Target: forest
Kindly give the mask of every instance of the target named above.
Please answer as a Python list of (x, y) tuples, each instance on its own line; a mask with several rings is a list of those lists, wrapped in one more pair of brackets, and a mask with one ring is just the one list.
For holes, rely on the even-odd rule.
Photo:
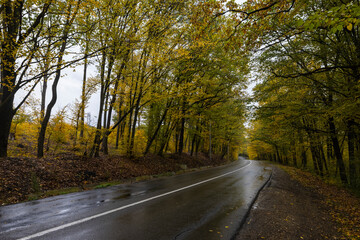
[[(252, 159), (268, 160), (314, 171), (318, 175), (354, 188), (360, 187), (360, 88), (360, 38), (359, 31), (360, 3), (356, 0), (328, 0), (324, 1), (306, 0), (249, 0), (242, 3), (232, 0), (141, 0), (3, 0), (0, 7), (1, 37), (0, 68), (1, 75), (0, 96), (0, 159), (8, 159), (10, 169), (12, 159), (31, 159), (35, 162), (45, 158), (49, 163), (60, 154), (71, 154), (87, 161), (106, 156), (124, 156), (131, 160), (142, 156), (163, 156), (169, 154), (206, 157), (233, 160), (240, 154), (248, 155)], [(81, 96), (56, 112), (58, 89), (64, 81), (64, 72), (69, 70), (81, 72)], [(96, 122), (91, 123), (86, 119), (90, 98), (98, 96), (98, 110)], [(256, 83), (252, 96), (247, 90), (249, 83)], [(39, 174), (30, 172), (30, 177), (36, 184)], [(88, 72), (92, 69), (97, 69), (94, 76)]]
[[(109, 147), (130, 157), (151, 152), (161, 155), (166, 152), (183, 153), (213, 152), (223, 155), (236, 155), (243, 137), (245, 87), (248, 61), (244, 40), (234, 30), (235, 23), (230, 16), (215, 16), (223, 7), (220, 2), (214, 1), (80, 1), (7, 1), (1, 8), (2, 19), (1, 92), (0, 156), (5, 157), (19, 151), (10, 147), (23, 136), (36, 152), (36, 157), (42, 158), (46, 152), (70, 147), (80, 153), (90, 157), (99, 157), (100, 151), (105, 155), (109, 153)], [(57, 100), (58, 86), (62, 84), (62, 73), (70, 67), (83, 72), (82, 92), (77, 101), (57, 112), (53, 110)], [(90, 97), (97, 91), (100, 95), (97, 122), (91, 125), (85, 123), (85, 115)], [(96, 66), (96, 77), (89, 77), (88, 66)], [(22, 89), (28, 93), (19, 100), (16, 94)], [(37, 86), (41, 90), (35, 95)]]
[(254, 120), (250, 131), (251, 141), (249, 148), (249, 154), (254, 158), (265, 159), (304, 168), (310, 169), (318, 175), (328, 179), (356, 189), (360, 188), (360, 117), (359, 113), (360, 107), (360, 45), (359, 24), (360, 8), (359, 1), (297, 1), (293, 10), (288, 13), (285, 18), (273, 18), (262, 36), (265, 42), (262, 48), (256, 55), (258, 85), (254, 89), (254, 99), (258, 104), (254, 113)]

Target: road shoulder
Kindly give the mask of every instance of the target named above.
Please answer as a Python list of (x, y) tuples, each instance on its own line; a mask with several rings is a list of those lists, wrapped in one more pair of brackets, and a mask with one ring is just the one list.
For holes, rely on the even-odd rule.
[(291, 179), (290, 175), (278, 167), (274, 167), (272, 179), (269, 185), (262, 190), (253, 206), (247, 219), (235, 239), (237, 240), (244, 239), (341, 239), (341, 235), (338, 231), (338, 225), (333, 221), (329, 211), (329, 207), (324, 204), (324, 198), (319, 194), (312, 190), (301, 185), (298, 181)]

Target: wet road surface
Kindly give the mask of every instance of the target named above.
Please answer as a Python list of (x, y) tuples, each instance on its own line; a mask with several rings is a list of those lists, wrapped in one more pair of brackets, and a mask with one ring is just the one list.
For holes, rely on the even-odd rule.
[(150, 239), (231, 239), (236, 233), (241, 221), (244, 217), (259, 190), (269, 178), (271, 171), (271, 167), (261, 162), (241, 159), (228, 165), (191, 173), (144, 182), (130, 184), (126, 184), (95, 190), (58, 196), (30, 202), (0, 207), (0, 239), (88, 239)]

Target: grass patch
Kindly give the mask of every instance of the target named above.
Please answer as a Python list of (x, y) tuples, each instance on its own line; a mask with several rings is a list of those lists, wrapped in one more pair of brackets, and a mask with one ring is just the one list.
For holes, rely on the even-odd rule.
[(139, 176), (135, 178), (135, 180), (136, 182), (145, 181), (149, 180), (153, 178), (154, 177), (149, 175), (145, 175), (143, 176)]
[(81, 191), (82, 189), (78, 187), (74, 187), (72, 188), (67, 188), (63, 189), (51, 190), (44, 192), (38, 192), (30, 194), (27, 197), (27, 201), (37, 200), (40, 199), (53, 196), (62, 195), (77, 192)]
[[(104, 182), (97, 185), (93, 187), (90, 187), (90, 189), (99, 189), (108, 187), (121, 184), (124, 182), (120, 181), (113, 181), (111, 182)], [(88, 186), (87, 188), (89, 188)]]
[(96, 189), (105, 188), (113, 185), (109, 183), (103, 183), (98, 185), (97, 185), (93, 188)]
[(61, 195), (66, 194), (77, 192), (81, 191), (82, 189), (79, 187), (71, 187), (73, 188), (68, 188), (56, 190), (52, 190), (44, 192), (43, 196), (46, 197)]

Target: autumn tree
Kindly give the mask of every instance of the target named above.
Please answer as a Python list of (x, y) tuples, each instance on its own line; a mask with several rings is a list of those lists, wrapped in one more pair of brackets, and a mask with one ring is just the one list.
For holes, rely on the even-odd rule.
[(123, 78), (123, 72), (132, 50), (132, 46), (136, 43), (135, 34), (137, 32), (142, 21), (140, 7), (136, 1), (110, 1), (101, 3), (96, 11), (97, 18), (98, 18), (96, 31), (100, 34), (97, 34), (99, 46), (101, 49), (101, 56), (98, 60), (98, 64), (100, 85), (100, 95), (99, 110), (96, 136), (95, 134), (94, 144), (90, 155), (98, 156), (102, 138), (103, 144), (103, 149), (107, 154), (107, 139), (112, 119), (113, 109), (118, 93), (120, 82)]
[[(42, 31), (41, 24), (44, 18), (48, 13), (52, 1), (50, 0), (36, 2), (36, 4), (32, 1), (21, 1), (23, 0), (13, 1), (8, 0), (1, 3), (0, 11), (1, 17), (1, 48), (0, 61), (1, 83), (0, 90), (1, 94), (0, 105), (0, 157), (6, 157), (7, 153), (8, 139), (12, 120), (16, 112), (24, 101), (21, 101), (19, 105), (14, 107), (14, 102), (15, 94), (26, 85), (31, 82), (35, 78), (27, 73), (34, 58), (34, 54), (39, 48), (38, 42)], [(32, 43), (29, 50), (25, 47), (25, 43)]]
[[(1, 5), (1, 81), (0, 120), (1, 124), (0, 133), (0, 156), (7, 156), (8, 137), (12, 119), (17, 110), (22, 106), (38, 84), (43, 80), (42, 85), (43, 89), (41, 118), (43, 127), (39, 137), (39, 156), (41, 156), (41, 144), (46, 128), (46, 123), (50, 117), (52, 108), (56, 101), (56, 97), (54, 91), (57, 85), (61, 75), (61, 70), (78, 61), (79, 57), (68, 61), (64, 60), (65, 50), (68, 48), (69, 36), (74, 39), (75, 35), (71, 26), (74, 21), (77, 12), (83, 1), (70, 2), (64, 1), (57, 2), (44, 0), (45, 1), (4, 1)], [(54, 75), (53, 96), (46, 114), (45, 113), (45, 96), (48, 80), (51, 75)], [(14, 100), (20, 90), (25, 90), (25, 96), (21, 98), (19, 96), (17, 106), (14, 106)]]
[[(78, 132), (83, 137), (85, 128), (84, 119), (86, 105), (92, 92), (99, 86), (99, 110), (97, 118), (96, 131), (90, 156), (99, 156), (101, 150), (108, 155), (110, 134), (117, 129), (116, 147), (120, 143), (128, 156), (152, 152), (159, 154), (171, 151), (179, 154), (205, 152), (229, 156), (232, 149), (237, 148), (242, 140), (244, 116), (244, 100), (242, 92), (245, 86), (248, 69), (250, 43), (254, 36), (246, 37), (246, 30), (249, 25), (248, 17), (257, 11), (241, 12), (238, 5), (231, 1), (201, 1), (193, 0), (147, 1), (118, 0), (114, 1), (78, 1), (43, 2), (43, 7), (32, 11), (30, 1), (23, 5), (26, 19), (17, 24), (25, 24), (14, 31), (20, 40), (27, 33), (26, 39), (14, 45), (17, 54), (5, 54), (7, 50), (2, 52), (3, 56), (16, 56), (11, 69), (15, 77), (12, 81), (13, 89), (4, 81), (11, 78), (2, 77), (2, 87), (14, 93), (27, 85), (26, 97), (20, 101), (20, 106), (40, 83), (42, 87), (40, 118), (41, 126), (38, 138), (38, 156), (42, 158), (48, 122), (52, 122), (52, 111), (57, 101), (57, 88), (61, 83), (61, 75), (64, 69), (82, 65), (83, 71), (81, 94), (73, 120), (75, 132), (74, 140), (77, 141)], [(97, 67), (92, 88), (89, 84), (88, 69), (91, 65)], [(46, 91), (51, 84), (52, 95), (47, 107)], [(274, 5), (266, 6), (263, 11), (269, 10)], [(29, 26), (29, 32), (24, 31), (25, 26)], [(9, 100), (4, 100), (1, 109)], [(32, 26), (32, 19), (37, 19)], [(3, 17), (4, 22), (10, 18)], [(70, 52), (76, 54), (71, 58)]]
[[(197, 5), (195, 10), (188, 16), (189, 20), (189, 25), (184, 28), (184, 42), (180, 44), (175, 52), (176, 60), (173, 65), (173, 69), (169, 73), (168, 78), (162, 84), (167, 86), (168, 98), (167, 102), (161, 99), (161, 103), (155, 103), (150, 106), (147, 117), (149, 121), (148, 129), (149, 137), (148, 144), (145, 152), (148, 152), (151, 145), (154, 141), (161, 145), (154, 144), (154, 151), (161, 154), (169, 144), (170, 136), (174, 136), (174, 151), (180, 154), (186, 149), (192, 152), (198, 152), (199, 148), (200, 142), (204, 140), (203, 133), (205, 123), (209, 123), (209, 118), (210, 114), (206, 116), (204, 113), (217, 105), (221, 105), (225, 103), (239, 92), (233, 93), (232, 88), (239, 86), (245, 82), (244, 76), (247, 72), (246, 68), (247, 58), (243, 48), (239, 48), (241, 42), (234, 39), (224, 39), (224, 35), (230, 35), (231, 26), (227, 25), (226, 18), (220, 18), (209, 26), (205, 19), (211, 19), (212, 13), (216, 11), (219, 6), (214, 6), (209, 2)], [(225, 118), (228, 114), (225, 110), (223, 113)], [(241, 123), (241, 117), (237, 120)], [(193, 18), (195, 14), (198, 18)], [(186, 148), (186, 145), (191, 147)]]
[(61, 77), (61, 71), (63, 67), (64, 63), (64, 59), (65, 51), (68, 47), (69, 41), (69, 36), (71, 32), (72, 26), (74, 22), (79, 10), (81, 6), (81, 0), (79, 0), (74, 3), (73, 1), (64, 2), (60, 2), (58, 8), (64, 9), (64, 16), (60, 25), (59, 42), (59, 47), (56, 59), (55, 73), (54, 80), (52, 84), (52, 97), (49, 103), (46, 108), (46, 111), (41, 123), (41, 127), (39, 132), (37, 152), (37, 157), (43, 157), (44, 153), (44, 144), (47, 125), (49, 121), (51, 116), (51, 112), (57, 100), (57, 88), (59, 81)]
[[(265, 117), (271, 116), (276, 123), (288, 123), (279, 129), (293, 137), (283, 137), (287, 144), (295, 143), (308, 144), (313, 162), (314, 170), (322, 176), (328, 172), (330, 161), (334, 157), (336, 161), (334, 168), (343, 184), (356, 185), (359, 165), (356, 160), (355, 140), (358, 136), (359, 129), (356, 127), (359, 117), (355, 109), (356, 97), (359, 93), (358, 83), (360, 62), (358, 52), (359, 46), (358, 15), (359, 4), (352, 1), (314, 2), (307, 4), (299, 0), (294, 6), (293, 10), (264, 24), (269, 31), (261, 39), (264, 43), (264, 51), (260, 60), (261, 66), (264, 70), (265, 81), (258, 88), (257, 96), (262, 102), (259, 109), (260, 119), (265, 124)], [(343, 142), (345, 132), (347, 149), (345, 156)], [(286, 146), (283, 142), (280, 146)], [(290, 154), (284, 153), (284, 157)], [(348, 172), (346, 164), (348, 160)], [(303, 136), (307, 136), (306, 141)], [(298, 134), (289, 134), (293, 132)]]

